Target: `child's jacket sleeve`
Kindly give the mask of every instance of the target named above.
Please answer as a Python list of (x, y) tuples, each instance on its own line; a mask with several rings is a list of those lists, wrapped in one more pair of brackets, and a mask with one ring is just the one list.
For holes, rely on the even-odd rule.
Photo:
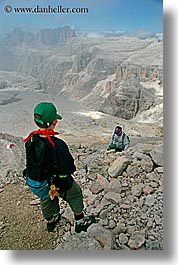
[(74, 165), (74, 160), (71, 154), (67, 145), (64, 141), (60, 140), (58, 143), (55, 154), (55, 164), (58, 165), (59, 169), (61, 175), (69, 175), (75, 172), (76, 168), (75, 163)]

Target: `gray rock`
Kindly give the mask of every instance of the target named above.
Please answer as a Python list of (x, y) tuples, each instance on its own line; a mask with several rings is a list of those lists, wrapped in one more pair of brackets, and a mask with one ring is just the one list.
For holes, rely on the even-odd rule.
[(145, 233), (141, 231), (135, 231), (130, 238), (128, 242), (129, 247), (132, 249), (139, 249), (145, 242)]
[(124, 223), (118, 223), (116, 227), (115, 227), (113, 232), (115, 233), (113, 234), (118, 234), (126, 232), (127, 228)]
[(112, 192), (107, 192), (104, 197), (105, 199), (115, 204), (120, 204), (121, 200), (120, 195), (118, 193)]
[(117, 158), (109, 168), (108, 170), (108, 174), (112, 177), (116, 177), (122, 174), (123, 172), (131, 162), (131, 161), (127, 159), (124, 157), (120, 157), (118, 158)]
[(101, 183), (94, 182), (96, 183), (92, 183), (90, 186), (90, 189), (93, 194), (97, 194), (103, 190), (103, 187), (99, 184)]
[(146, 240), (146, 249), (149, 250), (162, 250), (163, 249), (161, 245), (158, 241)]
[(110, 181), (109, 186), (104, 190), (108, 191), (111, 191), (117, 193), (121, 193), (121, 184), (120, 180), (112, 178), (111, 180), (110, 178)]
[(112, 235), (110, 231), (104, 228), (98, 224), (94, 224), (92, 225), (88, 228), (88, 232), (89, 236), (93, 238), (99, 242), (103, 249), (107, 250), (111, 250), (113, 247), (113, 240)]
[(147, 195), (145, 201), (145, 205), (150, 206), (154, 205), (155, 203), (155, 199), (154, 195)]
[(145, 158), (143, 160), (142, 158), (141, 165), (142, 169), (147, 172), (151, 172), (153, 169), (154, 164), (153, 163), (150, 157), (146, 155), (145, 154)]
[(154, 162), (157, 166), (163, 167), (163, 146), (158, 146), (154, 148), (150, 153), (151, 156)]
[(67, 238), (65, 242), (59, 244), (55, 249), (56, 250), (91, 250), (101, 250), (102, 248), (97, 240), (95, 240), (92, 236), (92, 238), (88, 236), (88, 234), (84, 233), (72, 235), (68, 237)]
[(129, 239), (128, 238), (126, 234), (122, 233), (120, 233), (119, 236), (119, 242), (124, 245), (125, 244), (127, 243)]
[(132, 195), (139, 197), (141, 194), (143, 190), (143, 184), (137, 184), (139, 185), (132, 186), (131, 191)]

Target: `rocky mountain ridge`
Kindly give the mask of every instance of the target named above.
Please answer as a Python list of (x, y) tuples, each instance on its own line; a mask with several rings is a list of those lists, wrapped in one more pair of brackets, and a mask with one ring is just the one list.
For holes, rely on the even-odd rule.
[(143, 29), (138, 29), (140, 30), (129, 32), (128, 32), (124, 30), (114, 30), (116, 31), (110, 30), (87, 30), (83, 31), (79, 30), (75, 30), (77, 36), (88, 37), (94, 37), (92, 38), (101, 37), (116, 37), (120, 36), (135, 37), (142, 39), (152, 38), (156, 38), (160, 41), (164, 40), (163, 39), (163, 33), (159, 32), (155, 33), (155, 32), (148, 31)]
[[(34, 36), (39, 40), (37, 44), (27, 38), (28, 34), (17, 31), (4, 40), (1, 44), (0, 53), (2, 59), (0, 63), (0, 70), (8, 72), (14, 75), (19, 73), (24, 76), (31, 76), (34, 81), (38, 84), (38, 88), (48, 93), (52, 93), (59, 96), (64, 95), (68, 98), (74, 101), (82, 101), (92, 109), (101, 111), (126, 119), (130, 119), (134, 117), (139, 113), (159, 105), (159, 112), (162, 113), (161, 102), (161, 98), (157, 103), (157, 96), (153, 88), (155, 82), (157, 82), (163, 93), (163, 55), (162, 51), (163, 45), (162, 41), (152, 38), (144, 40), (132, 37), (127, 37), (123, 36), (119, 37), (101, 38), (84, 38), (75, 36), (75, 32), (68, 27), (51, 30), (44, 30)], [(7, 89), (7, 81), (4, 75), (4, 80), (0, 81), (0, 87)], [(144, 83), (150, 82), (152, 87), (142, 86), (141, 82)], [(57, 44), (51, 47), (51, 44), (46, 42), (46, 39)], [(34, 85), (34, 90), (36, 89), (36, 85)], [(109, 78), (114, 75), (113, 79)], [(17, 84), (16, 90), (19, 89)]]
[(46, 45), (47, 46), (51, 45), (54, 46), (58, 44), (67, 40), (68, 39), (76, 36), (74, 30), (73, 30), (68, 26), (63, 26), (65, 27), (60, 27), (53, 29), (47, 28), (43, 29), (36, 33), (28, 32), (26, 32), (18, 28), (15, 29), (11, 32), (1, 41), (1, 45), (4, 46), (18, 46), (24, 44), (30, 46)]

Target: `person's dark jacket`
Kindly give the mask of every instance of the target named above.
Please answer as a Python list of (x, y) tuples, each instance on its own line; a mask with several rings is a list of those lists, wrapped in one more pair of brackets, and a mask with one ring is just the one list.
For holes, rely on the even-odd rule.
[(56, 137), (51, 137), (51, 138), (55, 145), (54, 147), (50, 148), (51, 155), (53, 166), (55, 166), (59, 168), (59, 172), (57, 172), (61, 175), (69, 175), (74, 173), (76, 169), (74, 162), (74, 160), (71, 154), (67, 145), (63, 140)]
[[(50, 144), (47, 138), (43, 138), (39, 136), (36, 137), (40, 137), (41, 141), (46, 141), (48, 148), (47, 157), (48, 164), (47, 166), (50, 172), (50, 180), (52, 175), (52, 184), (55, 184), (59, 189), (59, 191), (63, 191), (67, 190), (71, 187), (73, 182), (73, 177), (70, 175), (75, 172), (76, 168), (73, 157), (72, 156), (67, 145), (63, 140), (58, 138), (54, 136), (51, 136), (51, 138), (54, 143), (54, 147), (50, 145)], [(29, 141), (27, 141), (25, 145), (26, 149), (26, 152), (28, 152), (28, 147), (30, 143), (30, 139)], [(28, 173), (28, 167), (27, 169), (27, 175)]]

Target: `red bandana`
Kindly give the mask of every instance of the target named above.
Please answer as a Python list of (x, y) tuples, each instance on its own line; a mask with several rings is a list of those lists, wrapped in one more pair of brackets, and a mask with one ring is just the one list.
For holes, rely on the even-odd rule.
[(24, 142), (28, 142), (26, 141), (30, 140), (31, 137), (36, 134), (43, 135), (45, 135), (48, 140), (49, 140), (50, 144), (54, 147), (55, 144), (54, 143), (50, 137), (50, 136), (60, 134), (57, 132), (52, 131), (54, 130), (39, 130), (41, 129), (33, 131), (28, 135), (28, 136), (25, 140), (24, 138)]

